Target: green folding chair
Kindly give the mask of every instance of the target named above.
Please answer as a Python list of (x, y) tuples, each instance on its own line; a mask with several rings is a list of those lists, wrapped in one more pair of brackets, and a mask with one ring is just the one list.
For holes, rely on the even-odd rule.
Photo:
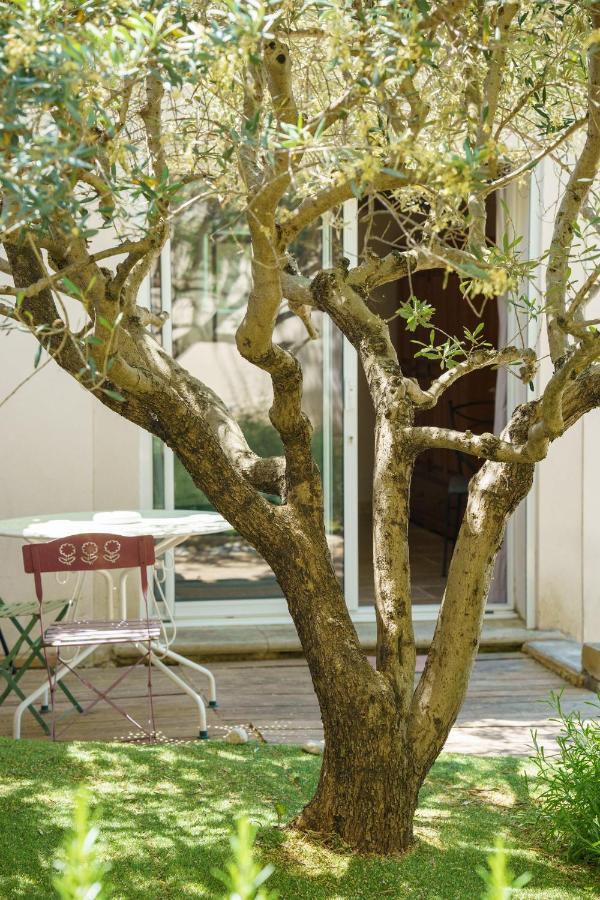
[[(39, 627), (40, 617), (40, 606), (37, 600), (12, 604), (8, 604), (0, 599), (0, 621), (9, 620), (19, 634), (13, 646), (9, 648), (0, 628), (1, 644), (5, 656), (0, 661), (0, 679), (4, 679), (6, 683), (5, 689), (0, 695), (0, 706), (11, 693), (15, 693), (21, 701), (27, 695), (22, 691), (19, 682), (37, 659), (41, 664), (45, 675), (46, 665), (42, 648), (42, 638)], [(61, 621), (69, 609), (70, 602), (63, 599), (44, 601), (43, 607), (44, 613), (58, 611), (55, 621)], [(27, 708), (47, 735), (51, 729), (40, 713), (49, 709), (43, 705), (40, 712), (32, 705)], [(63, 682), (59, 680), (58, 685), (72, 705), (81, 713), (82, 708)], [(21, 624), (20, 618), (26, 619), (26, 624)], [(25, 659), (18, 659), (24, 655)]]

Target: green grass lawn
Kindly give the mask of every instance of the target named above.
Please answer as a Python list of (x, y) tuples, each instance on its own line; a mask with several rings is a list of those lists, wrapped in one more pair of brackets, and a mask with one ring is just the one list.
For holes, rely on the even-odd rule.
[(561, 898), (598, 897), (600, 882), (591, 867), (569, 865), (533, 846), (520, 815), (527, 802), (523, 760), (444, 756), (437, 763), (422, 792), (415, 849), (403, 859), (367, 859), (313, 845), (279, 828), (277, 811), (284, 807), (286, 819), (300, 809), (315, 787), (320, 760), (291, 747), (252, 744), (241, 747), (212, 743), (139, 747), (115, 744), (18, 742), (0, 738), (0, 898), (52, 899), (51, 863), (69, 825), (74, 791), (79, 784), (87, 785), (101, 810), (102, 845), (112, 865), (111, 880), (117, 898), (216, 898), (222, 894), (210, 870), (222, 866), (229, 854), (228, 835), (235, 815), (244, 812), (260, 826), (257, 844), (261, 862), (272, 862), (277, 870), (268, 883), (285, 900), (305, 898), (479, 898), (482, 885), (474, 869), (483, 864), (498, 834), (503, 834), (511, 851), (511, 867), (517, 874), (527, 869), (534, 877), (519, 896), (533, 898)]

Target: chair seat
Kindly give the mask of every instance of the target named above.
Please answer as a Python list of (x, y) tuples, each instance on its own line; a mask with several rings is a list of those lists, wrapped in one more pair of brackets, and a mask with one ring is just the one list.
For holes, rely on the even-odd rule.
[(447, 490), (448, 494), (457, 494), (462, 495), (468, 493), (469, 478), (461, 475), (452, 475), (449, 480)]
[[(7, 618), (38, 615), (40, 610), (40, 605), (37, 600), (29, 601), (24, 601), (20, 603), (7, 603), (0, 599), (0, 618)], [(67, 605), (70, 601), (67, 599), (57, 599), (55, 600), (43, 601), (42, 612), (45, 613), (59, 609)]]
[(145, 641), (153, 640), (160, 637), (161, 629), (161, 621), (157, 619), (143, 620), (97, 621), (93, 620), (58, 623), (47, 628), (44, 635), (44, 646), (83, 645)]

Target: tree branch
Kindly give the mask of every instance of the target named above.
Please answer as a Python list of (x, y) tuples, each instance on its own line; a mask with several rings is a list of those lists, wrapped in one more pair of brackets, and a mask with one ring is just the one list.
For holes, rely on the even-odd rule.
[[(132, 310), (135, 306), (141, 284), (150, 272), (169, 236), (170, 231), (169, 218), (169, 201), (159, 194), (155, 206), (149, 217), (150, 230), (146, 243), (148, 249), (139, 248), (123, 263), (112, 287), (123, 294), (123, 308)], [(139, 112), (144, 126), (150, 162), (150, 169), (156, 185), (160, 186), (168, 172), (162, 129), (162, 104), (164, 93), (164, 87), (158, 73), (151, 73), (146, 78), (146, 103)]]
[(538, 456), (527, 444), (517, 445), (505, 441), (490, 432), (476, 435), (469, 431), (462, 432), (435, 426), (417, 426), (409, 429), (409, 441), (418, 453), (427, 449), (438, 448), (454, 450), (482, 459), (498, 462), (523, 463), (532, 463), (544, 458), (546, 448)]
[[(292, 501), (299, 485), (309, 481), (313, 487), (312, 504), (315, 510), (320, 501), (318, 483), (311, 447), (312, 428), (302, 409), (302, 371), (298, 360), (281, 347), (273, 343), (273, 333), (282, 298), (280, 263), (275, 240), (275, 210), (290, 181), (290, 153), (279, 151), (273, 169), (265, 173), (266, 179), (249, 198), (247, 215), (252, 243), (252, 286), (244, 318), (236, 333), (236, 343), (242, 356), (270, 374), (273, 387), (273, 402), (270, 412), (271, 422), (280, 434), (285, 449), (289, 490), (288, 496)], [(276, 116), (281, 122), (296, 123), (298, 115), (292, 87), (291, 63), (288, 48), (277, 38), (267, 42), (264, 51), (264, 64), (266, 79)]]
[[(62, 267), (52, 275), (42, 277), (26, 287), (18, 288), (11, 285), (0, 286), (0, 294), (31, 298), (54, 286), (63, 278), (74, 274), (91, 263), (95, 263), (111, 257), (130, 252), (135, 252), (146, 245), (146, 240), (126, 242), (120, 245), (102, 250), (79, 259), (75, 262)], [(7, 274), (13, 275), (7, 260)]]
[(511, 184), (531, 171), (545, 158), (549, 156), (569, 138), (585, 124), (588, 122), (588, 114), (572, 123), (569, 127), (564, 130), (556, 140), (546, 147), (542, 149), (539, 153), (521, 165), (497, 179), (488, 183), (485, 187), (485, 194), (489, 195)]
[(500, 350), (477, 350), (472, 353), (463, 361), (445, 372), (430, 385), (415, 402), (420, 409), (429, 409), (435, 406), (441, 396), (457, 381), (465, 375), (487, 367), (512, 365), (520, 362), (525, 363), (519, 375), (521, 379), (526, 385), (533, 380), (537, 367), (537, 358), (534, 350), (514, 347), (507, 347)]
[(565, 313), (566, 293), (569, 276), (570, 252), (574, 235), (573, 226), (580, 214), (598, 170), (600, 159), (600, 40), (598, 36), (600, 25), (600, 4), (594, 3), (591, 9), (592, 41), (587, 51), (588, 69), (588, 110), (587, 131), (584, 145), (568, 180), (556, 218), (549, 251), (546, 280), (547, 327), (551, 358), (555, 364), (564, 356), (568, 345), (567, 338), (558, 321)]
[[(281, 252), (290, 245), (302, 230), (307, 227), (325, 213), (356, 195), (357, 183), (361, 177), (357, 173), (357, 181), (349, 180), (324, 188), (305, 200), (285, 221), (278, 226), (278, 247)], [(414, 183), (411, 173), (407, 170), (405, 179), (401, 173), (395, 175), (383, 173), (375, 177), (368, 183), (362, 186), (363, 196), (383, 191), (407, 186)]]
[(594, 362), (600, 358), (600, 334), (592, 332), (582, 338), (583, 346), (567, 351), (567, 357), (549, 381), (539, 402), (539, 419), (530, 427), (526, 447), (531, 455), (541, 458), (547, 451), (549, 443), (564, 433), (567, 427), (563, 411), (564, 396), (568, 386)]
[[(416, 770), (426, 773), (442, 748), (463, 702), (473, 662), (477, 654), (484, 612), (496, 555), (501, 544), (507, 520), (518, 504), (528, 492), (532, 484), (534, 466), (489, 461), (471, 478), (466, 512), (458, 535), (432, 643), (429, 651), (425, 668), (413, 697), (409, 722), (409, 739), (414, 749)], [(525, 441), (531, 418), (535, 413), (535, 404), (527, 404), (518, 408), (510, 424), (503, 433), (503, 443), (510, 447), (513, 442), (521, 446)]]

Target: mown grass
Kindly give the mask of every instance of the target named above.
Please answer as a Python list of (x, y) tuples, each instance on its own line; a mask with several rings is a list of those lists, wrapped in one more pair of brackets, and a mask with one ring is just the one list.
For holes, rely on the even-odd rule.
[(211, 870), (223, 866), (230, 852), (227, 837), (235, 816), (243, 812), (259, 825), (258, 850), (262, 862), (272, 862), (277, 870), (268, 883), (283, 898), (428, 898), (480, 898), (482, 885), (475, 869), (484, 864), (498, 834), (504, 834), (512, 868), (517, 874), (528, 869), (533, 879), (519, 895), (525, 898), (575, 898), (600, 896), (600, 882), (593, 868), (571, 865), (534, 847), (519, 813), (528, 803), (522, 760), (444, 755), (437, 763), (421, 794), (415, 850), (400, 859), (359, 858), (342, 850), (316, 846), (280, 827), (280, 818), (290, 818), (310, 796), (317, 782), (320, 760), (292, 747), (265, 745), (230, 746), (221, 743), (169, 745), (154, 747), (85, 743), (54, 743), (0, 739), (0, 899), (52, 898), (52, 861), (70, 823), (73, 793), (80, 784), (87, 785), (101, 815), (102, 845), (111, 865), (110, 879), (116, 898), (216, 898), (222, 894)]

